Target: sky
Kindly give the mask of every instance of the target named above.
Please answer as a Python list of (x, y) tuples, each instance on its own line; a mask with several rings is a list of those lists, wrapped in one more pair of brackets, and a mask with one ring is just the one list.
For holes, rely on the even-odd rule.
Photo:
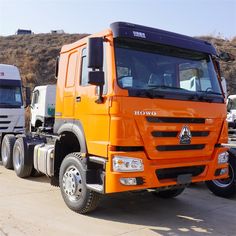
[(13, 35), (19, 29), (30, 29), (35, 33), (47, 33), (53, 30), (62, 29), (67, 33), (96, 33), (109, 27), (110, 23), (117, 21), (124, 21), (143, 25), (166, 30), (192, 36), (210, 35), (230, 39), (236, 36), (236, 0), (0, 0), (0, 36)]

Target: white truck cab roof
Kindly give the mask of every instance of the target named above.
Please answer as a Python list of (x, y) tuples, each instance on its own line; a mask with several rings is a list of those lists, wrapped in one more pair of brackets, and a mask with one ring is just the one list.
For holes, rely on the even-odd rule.
[(10, 80), (21, 80), (19, 71), (17, 67), (13, 65), (1, 64), (0, 65), (0, 81), (1, 79)]

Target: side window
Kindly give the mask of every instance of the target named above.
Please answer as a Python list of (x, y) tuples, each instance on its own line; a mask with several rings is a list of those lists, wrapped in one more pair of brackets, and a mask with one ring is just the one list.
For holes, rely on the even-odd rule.
[(199, 65), (194, 64), (184, 63), (179, 65), (179, 73), (180, 87), (189, 91), (200, 91), (201, 89), (201, 85), (200, 83), (202, 78), (202, 74), (203, 74), (202, 70)]
[(129, 68), (124, 66), (119, 66), (118, 64), (117, 69), (117, 74), (118, 78), (120, 78), (130, 76), (130, 69)]
[(87, 59), (87, 51), (85, 47), (82, 51), (81, 67), (82, 68), (81, 71), (81, 85), (84, 86), (88, 85), (88, 74)]
[[(88, 73), (90, 69), (87, 66), (87, 50), (85, 47), (82, 51), (81, 66), (81, 75), (80, 82), (81, 86), (88, 86)], [(107, 71), (106, 50), (106, 46), (104, 43), (104, 58), (103, 67), (105, 78), (105, 83), (103, 89), (103, 94), (106, 94), (108, 90), (107, 79)]]
[(75, 52), (71, 54), (70, 55), (68, 62), (67, 75), (66, 83), (66, 87), (73, 87), (75, 82), (75, 77), (77, 62), (77, 53)]
[(210, 76), (211, 71), (208, 70), (207, 60), (202, 60), (202, 61), (191, 63), (184, 63), (179, 65), (179, 69), (180, 87), (187, 90), (192, 91), (211, 91), (215, 90), (214, 85), (212, 82), (211, 77), (213, 78), (215, 76)]
[(39, 92), (37, 89), (33, 94), (32, 104), (31, 105), (33, 106), (39, 102)]

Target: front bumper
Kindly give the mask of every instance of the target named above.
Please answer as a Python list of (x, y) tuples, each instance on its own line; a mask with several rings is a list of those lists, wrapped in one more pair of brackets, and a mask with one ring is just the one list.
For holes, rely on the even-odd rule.
[[(186, 172), (191, 177), (189, 182), (199, 182), (221, 178), (227, 178), (229, 174), (218, 175), (220, 169), (227, 168), (229, 164), (218, 164), (218, 154), (228, 150), (224, 147), (220, 147), (215, 149), (213, 155), (210, 157), (204, 157), (204, 156), (192, 158), (174, 159), (161, 159), (151, 160), (147, 159), (144, 152), (118, 152), (110, 152), (108, 160), (106, 163), (105, 192), (106, 193), (110, 193), (128, 191), (166, 187), (181, 184), (181, 176), (186, 176)], [(144, 171), (140, 172), (125, 172), (127, 173), (115, 172), (113, 171), (112, 162), (112, 156), (117, 155), (130, 157), (134, 157), (142, 159), (144, 164)], [(138, 185), (123, 185), (120, 180), (122, 178), (135, 178), (142, 179)]]

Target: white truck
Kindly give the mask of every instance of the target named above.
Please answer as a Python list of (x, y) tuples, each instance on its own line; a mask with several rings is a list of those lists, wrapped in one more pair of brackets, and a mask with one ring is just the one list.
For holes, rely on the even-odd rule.
[(228, 95), (227, 104), (227, 111), (228, 111), (227, 115), (227, 119), (229, 128), (235, 129), (236, 127), (236, 95), (230, 95), (229, 97)]
[[(16, 133), (17, 134), (24, 133), (25, 129), (25, 114), (23, 102), (22, 90), (22, 86), (20, 74), (18, 69), (16, 66), (4, 64), (0, 64), (0, 145), (5, 135), (6, 134), (10, 134), (12, 138), (11, 139), (6, 147), (1, 150), (1, 154), (3, 165), (8, 168), (12, 168), (12, 163), (6, 158), (8, 152), (12, 147), (14, 143)], [(30, 92), (27, 89), (27, 94)]]
[(50, 128), (52, 129), (54, 122), (55, 105), (56, 89), (56, 85), (46, 85), (42, 86), (38, 86), (34, 88), (33, 93), (31, 105), (31, 119), (30, 123), (31, 127), (31, 131), (35, 131), (40, 127), (45, 127)]

